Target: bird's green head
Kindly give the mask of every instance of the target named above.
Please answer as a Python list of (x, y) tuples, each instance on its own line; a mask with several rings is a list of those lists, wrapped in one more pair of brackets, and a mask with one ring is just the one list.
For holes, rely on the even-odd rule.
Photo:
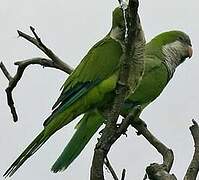
[(120, 40), (123, 38), (124, 38), (125, 28), (125, 24), (124, 20), (123, 13), (122, 9), (119, 7), (115, 8), (115, 9), (112, 14), (112, 26), (110, 34), (111, 37), (115, 39)]
[(168, 69), (170, 73), (170, 76), (172, 76), (177, 66), (181, 64), (187, 57), (191, 58), (192, 54), (192, 48), (191, 41), (188, 35), (181, 31), (169, 31), (160, 34), (151, 40), (146, 46), (145, 55), (154, 56), (158, 57), (160, 59), (167, 64)]
[(154, 38), (153, 38), (149, 44), (150, 44), (154, 47), (152, 48), (155, 49), (159, 51), (160, 50), (163, 55), (165, 56), (176, 57), (172, 60), (179, 60), (179, 64), (183, 62), (187, 57), (191, 58), (192, 54), (192, 46), (191, 41), (188, 35), (185, 33), (181, 31), (167, 31), (169, 32), (165, 32), (158, 35)]
[(118, 27), (125, 28), (125, 26), (123, 14), (122, 9), (119, 7), (115, 8), (115, 9), (112, 14), (112, 28)]

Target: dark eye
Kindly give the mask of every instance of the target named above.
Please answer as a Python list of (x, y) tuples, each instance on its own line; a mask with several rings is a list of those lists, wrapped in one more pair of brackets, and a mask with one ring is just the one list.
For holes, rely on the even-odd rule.
[(181, 37), (177, 38), (181, 41), (184, 41), (183, 37)]

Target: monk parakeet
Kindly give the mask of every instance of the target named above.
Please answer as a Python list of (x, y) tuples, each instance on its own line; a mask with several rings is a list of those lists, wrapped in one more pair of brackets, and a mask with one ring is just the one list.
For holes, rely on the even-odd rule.
[[(122, 107), (120, 114), (124, 117), (137, 105), (141, 105), (142, 109), (143, 109), (150, 103), (158, 97), (172, 77), (175, 71), (176, 67), (182, 63), (186, 58), (192, 56), (192, 51), (190, 38), (184, 33), (180, 31), (171, 31), (162, 33), (154, 38), (148, 43), (146, 44), (144, 60), (145, 64), (145, 68), (143, 76), (138, 87), (133, 93), (129, 95)], [(52, 171), (55, 172), (61, 171), (67, 168), (71, 163), (80, 153), (86, 145), (90, 139), (98, 129), (102, 125), (106, 118), (101, 115), (99, 111), (96, 109), (85, 114), (76, 127), (76, 131), (72, 138), (67, 145), (64, 150), (55, 163), (52, 168)]]
[[(54, 105), (52, 114), (45, 120), (44, 124), (44, 128), (41, 132), (17, 159), (5, 173), (4, 176), (12, 176), (19, 167), (33, 154), (58, 130), (69, 123), (73, 120), (78, 116), (96, 108), (101, 110), (107, 104), (111, 103), (114, 97), (114, 92), (116, 85), (119, 73), (120, 60), (123, 54), (123, 48), (125, 33), (125, 25), (122, 14), (119, 8), (113, 12), (112, 22), (112, 26), (110, 31), (107, 36), (93, 46), (82, 60), (75, 70), (72, 73), (64, 83), (62, 92), (60, 96)], [(143, 59), (144, 55), (145, 39), (140, 36), (144, 36), (140, 28), (140, 32), (138, 36), (139, 40), (135, 45), (134, 57), (131, 58), (141, 59), (142, 67), (136, 71), (139, 75), (143, 75), (144, 65), (144, 61)], [(128, 79), (129, 86), (132, 91), (134, 90), (134, 85), (139, 83), (132, 78)], [(136, 72), (130, 71), (131, 74), (135, 74)]]
[[(33, 141), (17, 159), (6, 172), (3, 176), (12, 176), (21, 165), (47, 141), (51, 135), (81, 114), (86, 113), (82, 120), (77, 126), (77, 130), (75, 135), (60, 157), (54, 165), (52, 169), (55, 172), (65, 169), (81, 151), (92, 136), (105, 119), (100, 113), (103, 109), (112, 99), (118, 76), (119, 61), (122, 54), (121, 42), (124, 36), (124, 25), (123, 16), (121, 10), (118, 9), (114, 11), (111, 31), (106, 37), (95, 45), (91, 49), (74, 71), (69, 77), (63, 85), (63, 91), (54, 106), (54, 110), (50, 117), (44, 122), (44, 129)], [(183, 62), (186, 58), (191, 56), (191, 43), (189, 38), (185, 33), (178, 31), (171, 31), (169, 32), (163, 33), (156, 37), (149, 43), (147, 44), (145, 52), (145, 69), (143, 77), (138, 88), (130, 94), (126, 99), (125, 103), (122, 108), (121, 114), (124, 115), (137, 104), (141, 105), (143, 108), (157, 97), (162, 91), (173, 75), (176, 67)]]

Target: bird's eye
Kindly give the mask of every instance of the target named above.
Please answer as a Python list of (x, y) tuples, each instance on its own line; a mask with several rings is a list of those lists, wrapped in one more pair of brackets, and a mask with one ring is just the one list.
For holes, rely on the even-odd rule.
[(181, 41), (183, 41), (185, 40), (181, 37), (177, 38)]

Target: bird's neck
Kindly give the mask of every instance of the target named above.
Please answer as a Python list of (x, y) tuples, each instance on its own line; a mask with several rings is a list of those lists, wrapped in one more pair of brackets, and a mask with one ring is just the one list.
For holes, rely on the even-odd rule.
[(112, 28), (109, 34), (111, 38), (121, 43), (123, 42), (124, 35), (122, 34), (124, 33), (120, 28), (116, 27), (114, 28)]
[(164, 47), (163, 45), (162, 51), (164, 59), (164, 61), (166, 64), (168, 68), (168, 70), (170, 74), (170, 78), (172, 77), (175, 71), (175, 70), (180, 63), (181, 65), (181, 55), (179, 51), (177, 50), (178, 46), (177, 42), (173, 42), (175, 43), (165, 45)]

